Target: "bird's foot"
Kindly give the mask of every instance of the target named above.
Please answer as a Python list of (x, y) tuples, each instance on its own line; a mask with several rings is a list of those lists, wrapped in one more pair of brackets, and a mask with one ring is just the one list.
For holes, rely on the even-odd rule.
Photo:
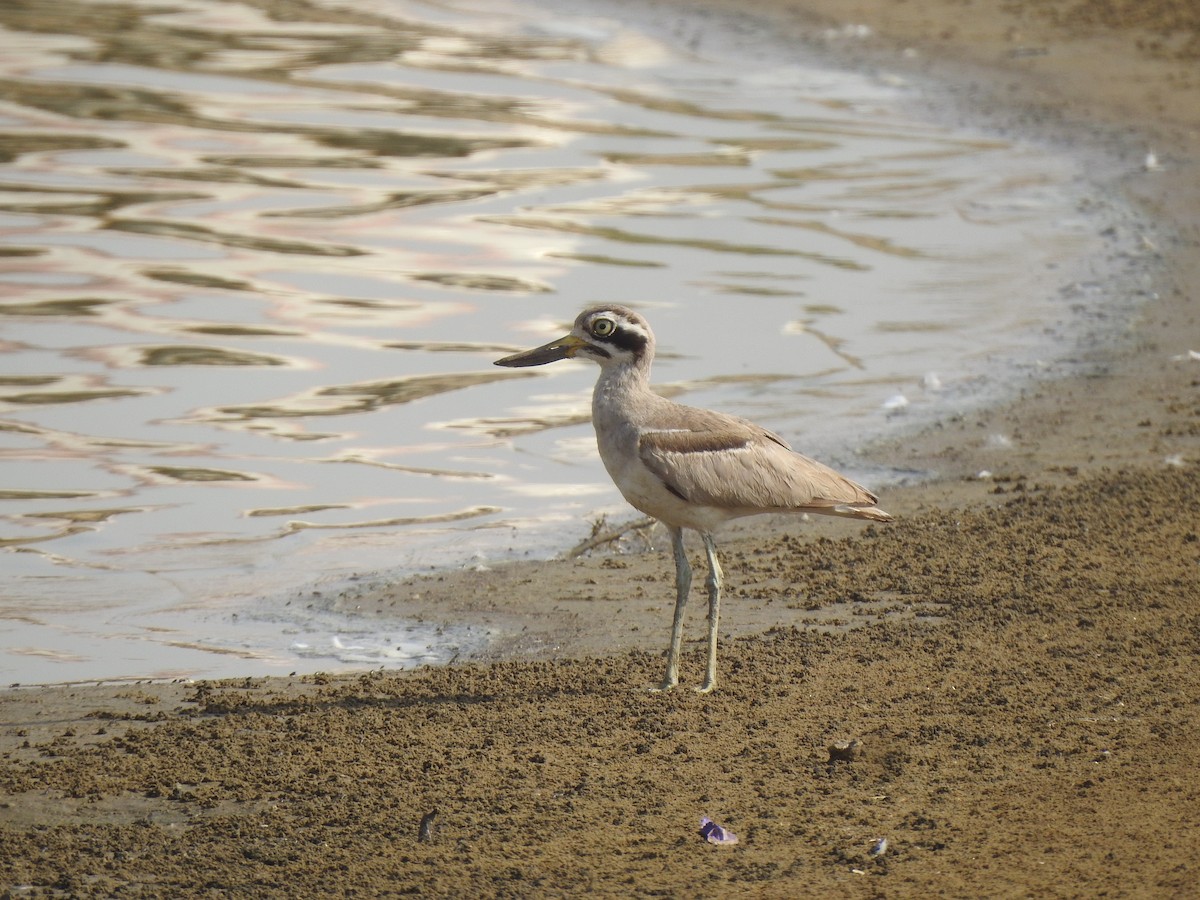
[(716, 680), (709, 680), (700, 686), (695, 688), (694, 689), (696, 693), (704, 695), (713, 691), (716, 687)]
[(677, 686), (677, 681), (673, 680), (665, 680), (659, 685), (649, 689), (651, 693), (664, 693), (672, 691)]

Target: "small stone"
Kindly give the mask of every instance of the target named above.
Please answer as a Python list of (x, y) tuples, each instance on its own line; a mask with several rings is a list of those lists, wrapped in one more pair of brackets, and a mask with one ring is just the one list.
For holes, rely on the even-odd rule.
[(421, 820), (418, 833), (418, 841), (428, 843), (434, 841), (435, 825), (435, 821), (439, 811), (435, 809), (424, 815)]
[(828, 748), (829, 762), (852, 762), (860, 756), (862, 751), (862, 742), (858, 739), (834, 741)]

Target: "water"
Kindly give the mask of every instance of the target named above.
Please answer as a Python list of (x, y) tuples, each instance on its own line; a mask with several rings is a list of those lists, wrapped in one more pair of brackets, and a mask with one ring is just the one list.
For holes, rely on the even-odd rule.
[(1044, 150), (913, 120), (906, 88), (870, 77), (820, 69), (787, 47), (751, 52), (713, 27), (689, 43), (588, 7), (453, 2), (161, 2), (0, 7), (0, 322), (5, 364), (0, 379), (0, 682), (250, 674), (436, 661), (487, 639), (481, 631), (407, 622), (362, 622), (334, 609), (332, 594), (355, 579), (558, 551), (586, 533), (596, 515), (628, 511), (601, 469), (586, 416), (594, 370), (574, 362), (526, 372), (493, 368), (492, 359), (560, 334), (584, 304), (613, 299), (642, 308), (660, 336), (656, 381), (689, 402), (752, 416), (849, 472), (880, 486), (896, 474), (863, 467), (854, 452), (867, 439), (987, 397), (1056, 351), (1044, 329), (1064, 316), (1058, 290), (1097, 243), (1097, 223), (1078, 211), (1088, 192), (1078, 163)]

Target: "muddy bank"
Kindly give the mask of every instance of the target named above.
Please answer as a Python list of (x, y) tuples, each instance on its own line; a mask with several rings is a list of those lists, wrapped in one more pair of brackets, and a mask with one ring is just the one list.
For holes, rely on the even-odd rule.
[[(0, 711), (4, 837), (0, 861), (18, 885), (38, 885), (78, 895), (134, 894), (291, 896), (330, 893), (525, 896), (762, 892), (769, 896), (894, 895), (1183, 896), (1198, 877), (1191, 853), (1200, 791), (1194, 776), (1194, 747), (1200, 736), (1196, 573), (1200, 560), (1200, 489), (1192, 471), (1168, 469), (1084, 478), (1072, 487), (1045, 489), (1020, 481), (996, 507), (917, 514), (886, 530), (798, 546), (789, 536), (730, 562), (744, 583), (762, 577), (808, 583), (808, 603), (886, 598), (937, 612), (839, 633), (787, 628), (726, 642), (718, 693), (651, 694), (643, 689), (660, 676), (661, 654), (629, 650), (595, 658), (474, 664), (395, 675), (50, 690), (9, 696)], [(696, 833), (705, 814), (739, 835), (737, 847), (710, 847)], [(855, 760), (830, 762), (829, 745), (860, 740)], [(703, 650), (686, 653), (684, 680), (700, 677)], [(436, 811), (431, 841), (418, 839), (422, 819)], [(870, 855), (881, 837), (888, 851)]]

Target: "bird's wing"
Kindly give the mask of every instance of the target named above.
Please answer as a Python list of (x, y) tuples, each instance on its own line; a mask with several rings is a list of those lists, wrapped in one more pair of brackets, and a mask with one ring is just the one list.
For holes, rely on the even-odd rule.
[(673, 492), (689, 502), (733, 510), (761, 510), (834, 512), (840, 507), (873, 507), (877, 500), (869, 491), (820, 463), (790, 450), (784, 440), (749, 423), (731, 420), (726, 427), (703, 431), (687, 430), (646, 431), (639, 437), (640, 460)]

